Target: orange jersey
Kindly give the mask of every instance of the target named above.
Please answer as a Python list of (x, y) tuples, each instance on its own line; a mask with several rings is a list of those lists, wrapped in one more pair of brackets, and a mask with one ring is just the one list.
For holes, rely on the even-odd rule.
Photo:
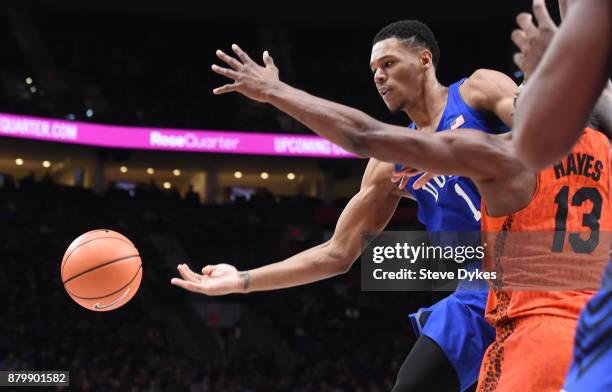
[[(486, 310), (486, 319), (494, 325), (526, 316), (547, 315), (577, 319), (580, 311), (594, 292), (590, 290), (572, 289), (545, 290), (541, 287), (567, 287), (577, 281), (598, 283), (609, 246), (609, 233), (612, 228), (612, 214), (610, 188), (610, 143), (602, 133), (587, 128), (566, 159), (537, 174), (536, 189), (531, 201), (525, 208), (508, 216), (492, 217), (488, 215), (484, 200), (482, 204), (482, 225), (483, 237), (493, 239), (494, 244), (488, 243), (485, 269), (490, 271), (496, 269), (502, 276), (507, 275), (509, 279), (519, 276), (522, 289), (504, 289), (496, 290), (495, 283), (489, 293)], [(504, 235), (514, 241), (509, 252), (507, 246), (502, 252)], [(593, 261), (596, 255), (602, 259), (599, 263)], [(536, 289), (540, 283), (540, 291)]]

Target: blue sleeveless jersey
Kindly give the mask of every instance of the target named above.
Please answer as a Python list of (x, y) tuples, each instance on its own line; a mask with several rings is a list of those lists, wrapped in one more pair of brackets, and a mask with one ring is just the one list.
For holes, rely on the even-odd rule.
[[(413, 189), (413, 185), (420, 175), (410, 177), (405, 189), (415, 197), (418, 203), (418, 220), (424, 224), (429, 232), (435, 232), (452, 231), (457, 232), (480, 231), (481, 225), (480, 213), (481, 197), (476, 187), (469, 178), (457, 176), (438, 176), (430, 180), (425, 186), (418, 190)], [(496, 116), (488, 112), (482, 112), (467, 105), (460, 94), (459, 88), (465, 80), (465, 78), (449, 86), (447, 103), (436, 132), (444, 132), (459, 128), (470, 128), (493, 134), (503, 133), (509, 131), (508, 127)], [(396, 170), (400, 170), (402, 165), (396, 163)], [(409, 127), (415, 129), (415, 124), (411, 123)]]
[[(454, 293), (430, 307), (409, 315), (417, 336), (424, 334), (436, 342), (453, 365), (459, 378), (461, 392), (476, 382), (485, 350), (495, 340), (495, 330), (484, 318), (488, 289), (486, 282), (478, 280), (472, 281), (462, 280)], [(406, 188), (418, 201), (418, 219), (426, 226), (431, 242), (442, 246), (475, 245), (480, 244), (481, 217), (480, 213), (481, 197), (474, 184), (468, 178), (456, 176), (439, 176), (432, 179), (420, 190), (414, 190), (412, 186), (419, 176), (413, 176), (407, 183)], [(495, 134), (505, 132), (509, 130), (499, 119), (490, 113), (482, 112), (468, 106), (461, 97), (459, 89), (465, 78), (449, 86), (447, 103), (436, 132), (451, 132), (457, 128), (469, 128)], [(479, 263), (466, 263), (464, 268), (475, 269), (479, 268)], [(400, 170), (402, 165), (396, 165), (396, 170)], [(410, 128), (414, 129), (415, 125), (411, 123)]]

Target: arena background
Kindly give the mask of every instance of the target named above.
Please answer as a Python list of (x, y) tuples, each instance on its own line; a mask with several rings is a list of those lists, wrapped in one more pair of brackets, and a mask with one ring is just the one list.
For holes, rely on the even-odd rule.
[[(252, 156), (124, 150), (5, 138), (0, 138), (0, 242), (2, 270), (0, 277), (0, 370), (70, 370), (72, 391), (389, 391), (398, 369), (415, 340), (406, 314), (441, 298), (444, 294), (361, 292), (358, 266), (340, 277), (307, 286), (275, 292), (210, 298), (183, 291), (169, 284), (178, 263), (187, 262), (196, 270), (208, 263), (229, 262), (243, 270), (280, 260), (329, 239), (342, 208), (358, 188), (366, 160)], [(405, 115), (390, 116), (374, 88), (368, 64), (372, 38), (381, 27), (396, 20), (414, 18), (430, 24), (442, 49), (438, 77), (446, 85), (482, 67), (499, 70), (521, 80), (512, 63), (513, 46), (509, 38), (517, 12), (529, 9), (530, 1), (325, 2), (320, 0), (286, 3), (174, 1), (4, 1), (0, 2), (0, 112), (105, 124), (187, 129), (296, 134), (311, 134), (306, 128), (267, 105), (255, 103), (235, 94), (215, 98), (210, 90), (226, 82), (210, 71), (215, 49), (238, 43), (257, 60), (264, 48), (270, 51), (281, 71), (281, 79), (317, 95), (357, 107), (379, 119), (399, 124), (409, 123)], [(144, 278), (137, 296), (123, 308), (107, 313), (87, 312), (66, 295), (59, 276), (59, 265), (67, 245), (82, 232), (101, 227), (119, 231), (134, 241), (144, 260)], [(401, 230), (419, 229), (414, 204), (403, 200), (389, 228)], [(552, 13), (559, 20), (556, 5), (550, 4)]]

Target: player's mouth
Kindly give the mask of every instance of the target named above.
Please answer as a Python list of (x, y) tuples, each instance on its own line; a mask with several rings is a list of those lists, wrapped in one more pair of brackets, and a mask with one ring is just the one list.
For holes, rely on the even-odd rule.
[(386, 87), (382, 87), (379, 89), (379, 93), (383, 99), (387, 98), (391, 92), (392, 91), (390, 88)]

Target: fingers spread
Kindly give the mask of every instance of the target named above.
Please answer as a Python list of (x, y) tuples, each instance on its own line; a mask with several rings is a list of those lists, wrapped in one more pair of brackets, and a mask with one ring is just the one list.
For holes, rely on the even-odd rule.
[(517, 66), (520, 69), (524, 72), (525, 72), (524, 65), (524, 55), (521, 53), (515, 53), (513, 56), (513, 60), (514, 62)]
[(237, 72), (233, 70), (227, 68), (221, 67), (215, 64), (214, 63), (211, 67), (212, 70), (216, 73), (231, 79), (236, 81), (239, 77), (241, 75)]
[(254, 63), (252, 59), (237, 45), (233, 43), (232, 48), (234, 52), (240, 59), (244, 64), (249, 64)]
[(227, 84), (223, 86), (213, 89), (213, 93), (216, 95), (219, 95), (227, 93), (236, 91), (237, 90), (237, 86), (234, 82), (233, 84)]
[(536, 33), (536, 28), (534, 24), (533, 25), (532, 15), (528, 13), (521, 13), (517, 16), (516, 20), (518, 25), (528, 36), (532, 35)]
[(519, 29), (515, 29), (511, 34), (511, 38), (512, 40), (515, 44), (521, 51), (525, 51), (527, 48), (527, 37), (524, 31)]
[(274, 61), (272, 57), (270, 56), (268, 51), (264, 51), (263, 56), (263, 61), (267, 68), (268, 67), (275, 67)]
[(533, 13), (537, 21), (540, 26), (544, 24), (554, 24), (549, 14), (544, 0), (533, 0)]
[(216, 50), (216, 54), (219, 59), (223, 61), (232, 68), (237, 71), (243, 66), (243, 64), (233, 57), (226, 54), (226, 53), (221, 50)]

